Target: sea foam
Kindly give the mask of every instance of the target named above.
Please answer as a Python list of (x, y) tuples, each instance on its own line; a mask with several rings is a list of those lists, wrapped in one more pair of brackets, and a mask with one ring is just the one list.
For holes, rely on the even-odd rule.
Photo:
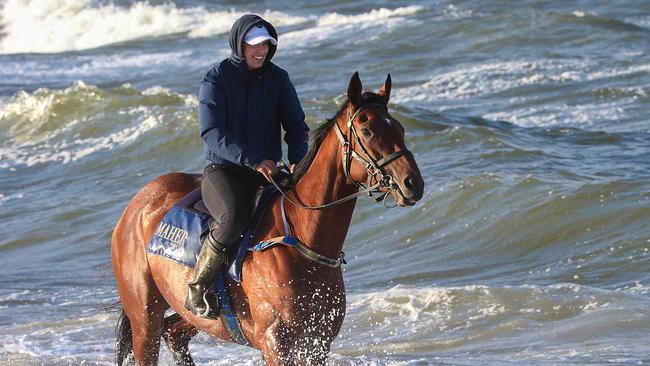
[(367, 12), (352, 14), (342, 14), (334, 12), (329, 13), (319, 16), (313, 16), (309, 19), (315, 22), (312, 26), (282, 34), (280, 36), (279, 47), (288, 48), (290, 52), (301, 48), (310, 47), (314, 47), (328, 40), (338, 42), (339, 37), (352, 33), (356, 35), (349, 40), (354, 41), (359, 37), (358, 30), (372, 29), (375, 37), (379, 34), (390, 31), (399, 25), (411, 19), (413, 15), (423, 10), (423, 6), (409, 6), (392, 9), (384, 8), (372, 9)]
[[(227, 33), (232, 23), (246, 11), (231, 10), (223, 11), (210, 11), (202, 7), (179, 8), (175, 4), (153, 5), (146, 2), (137, 2), (127, 8), (111, 4), (97, 6), (90, 0), (7, 0), (1, 11), (3, 15), (0, 25), (3, 29), (4, 36), (0, 41), (0, 53), (53, 53), (74, 50), (82, 50), (147, 37), (156, 37), (187, 32), (189, 38), (206, 37)], [(277, 26), (291, 25), (305, 21), (305, 17), (287, 15), (281, 12), (267, 11), (260, 14)]]
[[(22, 91), (13, 96), (10, 100), (0, 103), (0, 127), (4, 131), (2, 137), (3, 145), (0, 149), (0, 169), (10, 169), (20, 166), (32, 166), (37, 164), (57, 162), (65, 164), (79, 160), (100, 151), (111, 150), (134, 143), (137, 139), (155, 129), (165, 122), (166, 114), (175, 111), (174, 117), (176, 123), (190, 119), (198, 102), (195, 96), (176, 93), (167, 88), (156, 86), (140, 91), (127, 84), (116, 90), (104, 89), (78, 81), (64, 90), (39, 89), (31, 93)], [(106, 114), (107, 109), (115, 115)], [(107, 123), (106, 118), (110, 118), (111, 123)]]

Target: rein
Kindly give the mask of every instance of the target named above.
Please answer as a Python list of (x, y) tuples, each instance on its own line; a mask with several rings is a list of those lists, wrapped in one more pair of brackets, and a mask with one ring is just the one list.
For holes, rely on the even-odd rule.
[[(343, 251), (339, 258), (329, 258), (314, 251), (291, 235), (291, 231), (285, 214), (284, 205), (285, 199), (294, 205), (304, 209), (313, 210), (321, 210), (338, 205), (366, 194), (376, 203), (382, 202), (386, 205), (385, 197), (393, 190), (399, 189), (391, 176), (385, 173), (383, 168), (396, 159), (411, 152), (405, 149), (394, 152), (378, 160), (373, 160), (356, 132), (353, 122), (362, 111), (372, 106), (378, 106), (386, 110), (386, 105), (378, 103), (369, 103), (360, 107), (352, 115), (347, 111), (348, 138), (346, 138), (337, 123), (335, 123), (336, 133), (344, 152), (342, 161), (346, 178), (360, 190), (355, 193), (332, 202), (317, 206), (307, 206), (291, 199), (272, 177), (270, 181), (282, 195), (281, 202), (281, 210), (285, 231), (285, 236), (281, 241), (272, 240), (262, 244), (280, 243), (294, 247), (298, 253), (309, 260), (331, 268), (336, 268), (345, 262)], [(365, 165), (368, 177), (366, 185), (352, 179), (349, 169), (353, 158)], [(361, 149), (366, 158), (362, 156), (352, 148), (350, 134), (354, 137), (356, 143)], [(384, 192), (379, 191), (379, 187), (388, 189)], [(378, 182), (372, 185), (373, 177)], [(288, 170), (286, 166), (283, 161), (283, 167)], [(372, 194), (381, 193), (377, 197)]]
[[(356, 198), (365, 194), (376, 203), (383, 201), (385, 205), (385, 199), (391, 191), (399, 189), (391, 176), (385, 173), (383, 168), (396, 159), (403, 155), (411, 155), (410, 151), (405, 149), (394, 152), (378, 160), (373, 160), (365, 147), (362, 143), (354, 126), (353, 122), (360, 112), (372, 106), (378, 106), (386, 110), (386, 106), (379, 103), (369, 103), (358, 108), (352, 116), (347, 109), (347, 125), (349, 134), (347, 140), (337, 123), (334, 123), (335, 127), (335, 131), (344, 151), (343, 160), (344, 171), (347, 179), (359, 189), (360, 191), (332, 202), (317, 206), (307, 206), (291, 199), (286, 192), (282, 190), (271, 176), (271, 182), (284, 198), (294, 205), (304, 209), (313, 210), (320, 210), (335, 206)], [(350, 174), (350, 169), (352, 158), (365, 165), (368, 177), (366, 185), (353, 180)], [(356, 142), (361, 148), (367, 159), (363, 157), (353, 149), (350, 143), (350, 134), (353, 136)], [(372, 178), (376, 178), (377, 183), (372, 185)], [(384, 192), (379, 191), (379, 187), (388, 189)], [(379, 193), (377, 197), (372, 194)]]

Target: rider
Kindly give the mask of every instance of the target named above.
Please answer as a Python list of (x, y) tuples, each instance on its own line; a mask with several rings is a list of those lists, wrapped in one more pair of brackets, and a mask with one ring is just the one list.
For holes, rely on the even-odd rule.
[(208, 164), (204, 171), (201, 189), (204, 202), (214, 219), (209, 232), (204, 239), (196, 264), (194, 279), (188, 283), (189, 289), (185, 307), (195, 315), (205, 317), (218, 314), (218, 309), (211, 309), (204, 295), (210, 287), (215, 276), (227, 261), (226, 250), (235, 243), (242, 233), (250, 215), (249, 208), (255, 190), (277, 172), (277, 163), (281, 158), (281, 126), (285, 132), (284, 138), (288, 146), (288, 156), (291, 171), (307, 152), (308, 127), (305, 122), (305, 116), (295, 90), (286, 71), (270, 62), (277, 49), (277, 32), (269, 22), (254, 14), (244, 14), (232, 25), (229, 37), (231, 56), (210, 70), (201, 81), (199, 93), (199, 119), (200, 135), (204, 142), (204, 151)]

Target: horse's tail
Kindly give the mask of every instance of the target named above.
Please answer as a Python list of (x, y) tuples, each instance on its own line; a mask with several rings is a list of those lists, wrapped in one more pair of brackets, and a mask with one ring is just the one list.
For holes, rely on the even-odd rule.
[(122, 310), (115, 329), (116, 337), (116, 364), (119, 366), (134, 364), (133, 351), (132, 330), (130, 321), (123, 309)]

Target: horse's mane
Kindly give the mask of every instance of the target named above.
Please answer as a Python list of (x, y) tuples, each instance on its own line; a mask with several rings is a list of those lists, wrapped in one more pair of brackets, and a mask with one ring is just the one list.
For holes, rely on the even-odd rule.
[[(324, 123), (317, 127), (312, 133), (308, 150), (305, 156), (296, 167), (293, 177), (294, 182), (298, 182), (305, 174), (311, 165), (322, 143), (330, 130), (334, 125), (338, 119), (347, 109), (349, 102), (347, 97), (342, 106), (336, 114), (335, 116), (329, 119)], [(369, 103), (379, 103), (385, 106), (385, 100), (374, 92), (363, 92), (360, 106)]]

